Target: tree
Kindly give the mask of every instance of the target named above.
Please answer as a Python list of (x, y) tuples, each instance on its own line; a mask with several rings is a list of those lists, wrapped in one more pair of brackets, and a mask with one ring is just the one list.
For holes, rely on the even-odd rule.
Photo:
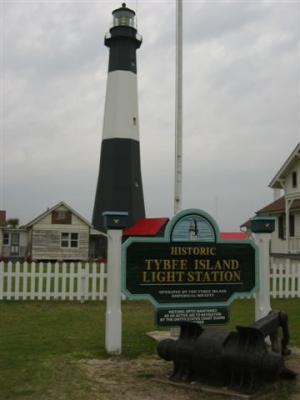
[(6, 221), (6, 226), (9, 228), (17, 228), (19, 224), (19, 219), (17, 218), (11, 218)]

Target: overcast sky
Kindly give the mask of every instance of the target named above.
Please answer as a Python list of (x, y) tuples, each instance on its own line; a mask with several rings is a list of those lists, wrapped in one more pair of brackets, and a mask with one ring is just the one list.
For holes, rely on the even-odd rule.
[[(226, 0), (184, 1), (183, 32), (184, 105), (183, 208), (201, 208), (215, 217), (222, 231), (239, 230), (239, 225), (274, 198), (268, 184), (299, 141), (299, 2), (286, 0), (272, 1)], [(1, 130), (0, 153), (1, 160), (0, 209), (6, 209), (9, 217), (19, 217), (24, 224), (61, 200), (68, 203), (86, 218), (91, 219), (98, 173), (107, 74), (108, 50), (103, 43), (104, 34), (109, 30), (112, 10), (120, 6), (122, 1), (48, 1), (1, 1)], [(137, 10), (138, 30), (143, 37), (143, 43), (138, 53), (138, 71), (141, 159), (146, 212), (149, 217), (173, 216), (174, 165), (175, 1), (140, 1), (127, 1), (128, 6)]]

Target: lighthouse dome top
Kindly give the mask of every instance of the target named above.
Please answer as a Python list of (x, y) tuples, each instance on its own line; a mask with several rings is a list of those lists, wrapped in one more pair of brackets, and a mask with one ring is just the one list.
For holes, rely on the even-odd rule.
[(118, 26), (129, 26), (135, 28), (135, 12), (132, 10), (126, 7), (126, 3), (122, 3), (122, 7), (116, 9), (112, 12), (113, 18), (113, 27)]

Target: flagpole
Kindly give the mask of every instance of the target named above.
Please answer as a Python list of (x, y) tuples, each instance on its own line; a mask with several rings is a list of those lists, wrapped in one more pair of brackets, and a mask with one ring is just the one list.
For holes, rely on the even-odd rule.
[(175, 176), (174, 199), (174, 214), (181, 210), (182, 206), (182, 107), (182, 59), (182, 0), (176, 0), (176, 55), (175, 78)]
[[(176, 53), (175, 76), (175, 174), (174, 197), (174, 215), (182, 209), (182, 0), (176, 0)], [(170, 332), (171, 337), (175, 337), (179, 336), (179, 327), (171, 327)]]

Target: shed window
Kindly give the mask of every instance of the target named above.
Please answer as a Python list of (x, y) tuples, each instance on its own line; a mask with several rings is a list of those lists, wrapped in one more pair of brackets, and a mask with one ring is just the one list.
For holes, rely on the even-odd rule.
[(78, 248), (79, 246), (79, 235), (78, 233), (62, 232), (61, 235), (61, 247), (64, 248)]
[(72, 213), (69, 211), (62, 210), (52, 211), (52, 224), (71, 224), (72, 222)]

